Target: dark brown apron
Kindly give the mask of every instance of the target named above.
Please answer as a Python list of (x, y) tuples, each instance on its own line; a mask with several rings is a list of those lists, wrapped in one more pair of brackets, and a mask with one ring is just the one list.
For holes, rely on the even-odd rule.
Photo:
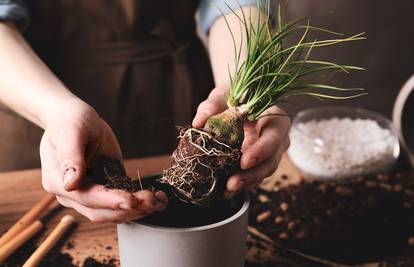
[[(189, 124), (199, 103), (205, 98), (213, 87), (211, 71), (206, 52), (195, 32), (194, 14), (199, 1), (185, 0), (152, 2), (127, 0), (121, 1), (87, 0), (61, 1), (34, 1), (27, 1), (33, 20), (24, 35), (34, 49), (71, 91), (94, 107), (104, 120), (110, 124), (118, 138), (125, 158), (154, 155), (172, 152), (176, 141), (175, 125)], [(39, 165), (38, 146), (41, 134), (41, 130), (11, 112), (0, 112), (0, 120), (7, 128), (0, 131), (0, 170), (34, 167)]]

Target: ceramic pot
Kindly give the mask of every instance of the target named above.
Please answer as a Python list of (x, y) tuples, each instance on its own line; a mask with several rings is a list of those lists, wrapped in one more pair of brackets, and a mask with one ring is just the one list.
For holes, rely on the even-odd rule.
[(247, 196), (241, 196), (237, 204), (237, 208), (233, 214), (229, 217), (214, 223), (202, 226), (181, 228), (173, 227), (165, 227), (142, 222), (129, 222), (118, 225), (118, 240), (119, 244), (121, 267), (159, 267), (163, 266), (174, 267), (244, 267), (244, 257), (245, 257), (248, 214), (249, 201)]

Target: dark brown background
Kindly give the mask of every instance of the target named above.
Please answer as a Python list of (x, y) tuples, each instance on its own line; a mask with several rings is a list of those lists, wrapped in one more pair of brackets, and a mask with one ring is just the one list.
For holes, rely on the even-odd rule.
[(332, 82), (340, 86), (359, 87), (365, 87), (369, 95), (357, 99), (342, 101), (327, 100), (322, 102), (312, 99), (296, 99), (295, 103), (304, 103), (296, 106), (286, 105), (287, 110), (293, 112), (303, 109), (312, 105), (348, 105), (364, 107), (384, 114), (390, 117), (393, 105), (398, 92), (405, 82), (414, 72), (414, 1), (408, 0), (389, 1), (359, 0), (290, 0), (289, 5), (289, 16), (294, 17), (302, 15), (316, 15), (325, 11), (334, 10), (334, 13), (316, 17), (312, 19), (311, 23), (316, 26), (324, 27), (351, 35), (362, 32), (366, 32), (367, 40), (338, 46), (331, 49), (327, 49), (321, 54), (321, 58), (333, 60), (338, 63), (355, 65), (364, 67), (367, 71), (354, 73), (350, 75), (342, 74), (332, 77)]

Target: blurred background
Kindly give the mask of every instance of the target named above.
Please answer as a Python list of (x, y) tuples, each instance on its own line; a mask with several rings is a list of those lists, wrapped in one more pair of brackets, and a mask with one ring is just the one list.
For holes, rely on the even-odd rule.
[[(410, 0), (387, 1), (383, 0), (378, 1), (370, 0), (290, 0), (288, 4), (288, 16), (294, 18), (301, 16), (311, 16), (311, 25), (329, 29), (349, 35), (366, 32), (367, 40), (343, 44), (323, 49), (323, 53), (319, 53), (316, 49), (312, 54), (316, 57), (339, 63), (364, 67), (366, 71), (347, 74), (340, 73), (329, 78), (332, 84), (344, 87), (363, 87), (368, 92), (367, 96), (349, 100), (326, 100), (322, 101), (308, 97), (294, 98), (295, 105), (287, 104), (283, 106), (292, 116), (298, 111), (309, 107), (325, 105), (348, 105), (362, 107), (376, 111), (390, 117), (395, 99), (399, 91), (405, 82), (414, 72), (414, 1)], [(321, 15), (332, 10), (333, 13)]]

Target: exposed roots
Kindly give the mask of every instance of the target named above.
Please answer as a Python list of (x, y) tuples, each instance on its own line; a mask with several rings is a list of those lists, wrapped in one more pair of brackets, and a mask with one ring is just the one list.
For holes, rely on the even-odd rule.
[(180, 140), (177, 148), (172, 155), (172, 163), (171, 167), (163, 172), (163, 176), (160, 178), (160, 182), (168, 184), (172, 186), (177, 197), (184, 201), (196, 204), (202, 206), (208, 206), (212, 200), (222, 197), (224, 191), (227, 178), (236, 172), (239, 168), (239, 164), (241, 153), (239, 149), (235, 149), (219, 141), (203, 130), (192, 128), (185, 128), (180, 131), (179, 139)]

